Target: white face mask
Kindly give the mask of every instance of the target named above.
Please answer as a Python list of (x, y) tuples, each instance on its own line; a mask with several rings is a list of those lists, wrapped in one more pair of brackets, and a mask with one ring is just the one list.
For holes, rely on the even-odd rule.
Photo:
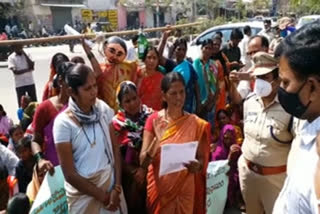
[(270, 84), (269, 82), (262, 79), (257, 78), (255, 81), (254, 92), (258, 95), (256, 96), (262, 97), (266, 97), (270, 95), (272, 91), (272, 81)]

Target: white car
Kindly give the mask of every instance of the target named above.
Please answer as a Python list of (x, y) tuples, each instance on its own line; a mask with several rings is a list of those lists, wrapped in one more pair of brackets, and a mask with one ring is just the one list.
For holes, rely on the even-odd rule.
[(238, 28), (243, 32), (243, 28), (247, 25), (251, 27), (252, 32), (252, 36), (258, 34), (264, 27), (263, 22), (242, 22), (240, 23), (234, 23), (217, 26), (211, 28), (207, 30), (202, 33), (189, 43), (187, 53), (187, 57), (189, 57), (193, 59), (194, 60), (199, 57), (200, 57), (201, 53), (201, 44), (204, 40), (208, 39), (212, 39), (215, 34), (219, 31), (223, 34), (223, 44), (225, 44), (230, 38), (231, 33), (233, 29)]
[(307, 16), (304, 16), (300, 18), (297, 24), (296, 28), (298, 29), (302, 27), (304, 25), (320, 19), (320, 15), (311, 15)]

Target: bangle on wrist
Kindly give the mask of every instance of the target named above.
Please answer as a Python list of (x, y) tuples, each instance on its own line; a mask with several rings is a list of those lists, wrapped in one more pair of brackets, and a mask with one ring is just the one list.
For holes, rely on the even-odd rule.
[(90, 61), (93, 57), (94, 59), (94, 56), (92, 52), (89, 52), (87, 55), (87, 56)]
[(42, 159), (43, 159), (43, 153), (41, 152), (39, 152), (35, 154), (34, 157), (37, 163)]
[(118, 193), (121, 194), (122, 190), (121, 185), (116, 184), (113, 189), (114, 190)]

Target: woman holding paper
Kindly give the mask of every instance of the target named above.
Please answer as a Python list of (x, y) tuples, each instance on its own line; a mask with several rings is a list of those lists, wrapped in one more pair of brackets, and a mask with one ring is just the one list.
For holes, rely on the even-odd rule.
[[(161, 213), (189, 214), (196, 213), (205, 213), (205, 200), (206, 172), (209, 156), (210, 125), (205, 121), (192, 114), (183, 111), (183, 107), (185, 102), (185, 85), (183, 77), (178, 72), (171, 72), (165, 76), (161, 84), (162, 96), (164, 103), (164, 109), (151, 115), (146, 122), (143, 140), (142, 150), (140, 156), (141, 167), (148, 168), (147, 183), (147, 207), (150, 213), (160, 214)], [(198, 146), (196, 154), (196, 160), (184, 164), (187, 169), (161, 176), (159, 176), (159, 171), (161, 163), (161, 146), (171, 144), (184, 144), (193, 141), (198, 141)]]
[(88, 66), (81, 64), (76, 64), (68, 73), (66, 77), (66, 82), (69, 86), (68, 90), (71, 96), (68, 103), (68, 108), (57, 117), (54, 124), (54, 138), (59, 159), (66, 181), (65, 186), (68, 204), (69, 213), (90, 213), (105, 214), (120, 210), (124, 213), (126, 213), (125, 201), (122, 193), (121, 180), (121, 165), (120, 154), (114, 129), (111, 124), (114, 111), (102, 101), (96, 98), (97, 94), (97, 87), (95, 75)]

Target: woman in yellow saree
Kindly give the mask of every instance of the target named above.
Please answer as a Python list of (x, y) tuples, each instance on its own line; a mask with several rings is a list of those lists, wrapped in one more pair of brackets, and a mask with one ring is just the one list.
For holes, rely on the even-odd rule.
[[(145, 175), (144, 171), (148, 166), (147, 181), (147, 206), (149, 213), (156, 214), (166, 213), (167, 214), (205, 214), (205, 202), (206, 172), (209, 156), (209, 148), (210, 126), (207, 122), (199, 118), (195, 115), (184, 112), (183, 108), (185, 100), (185, 89), (183, 77), (179, 73), (171, 72), (165, 76), (162, 81), (161, 86), (164, 103), (164, 109), (151, 115), (146, 122), (140, 159), (142, 167), (140, 170), (141, 176)], [(159, 177), (160, 160), (161, 146), (167, 144), (182, 144), (194, 141), (198, 141), (198, 148), (195, 160), (185, 164), (186, 169)]]

